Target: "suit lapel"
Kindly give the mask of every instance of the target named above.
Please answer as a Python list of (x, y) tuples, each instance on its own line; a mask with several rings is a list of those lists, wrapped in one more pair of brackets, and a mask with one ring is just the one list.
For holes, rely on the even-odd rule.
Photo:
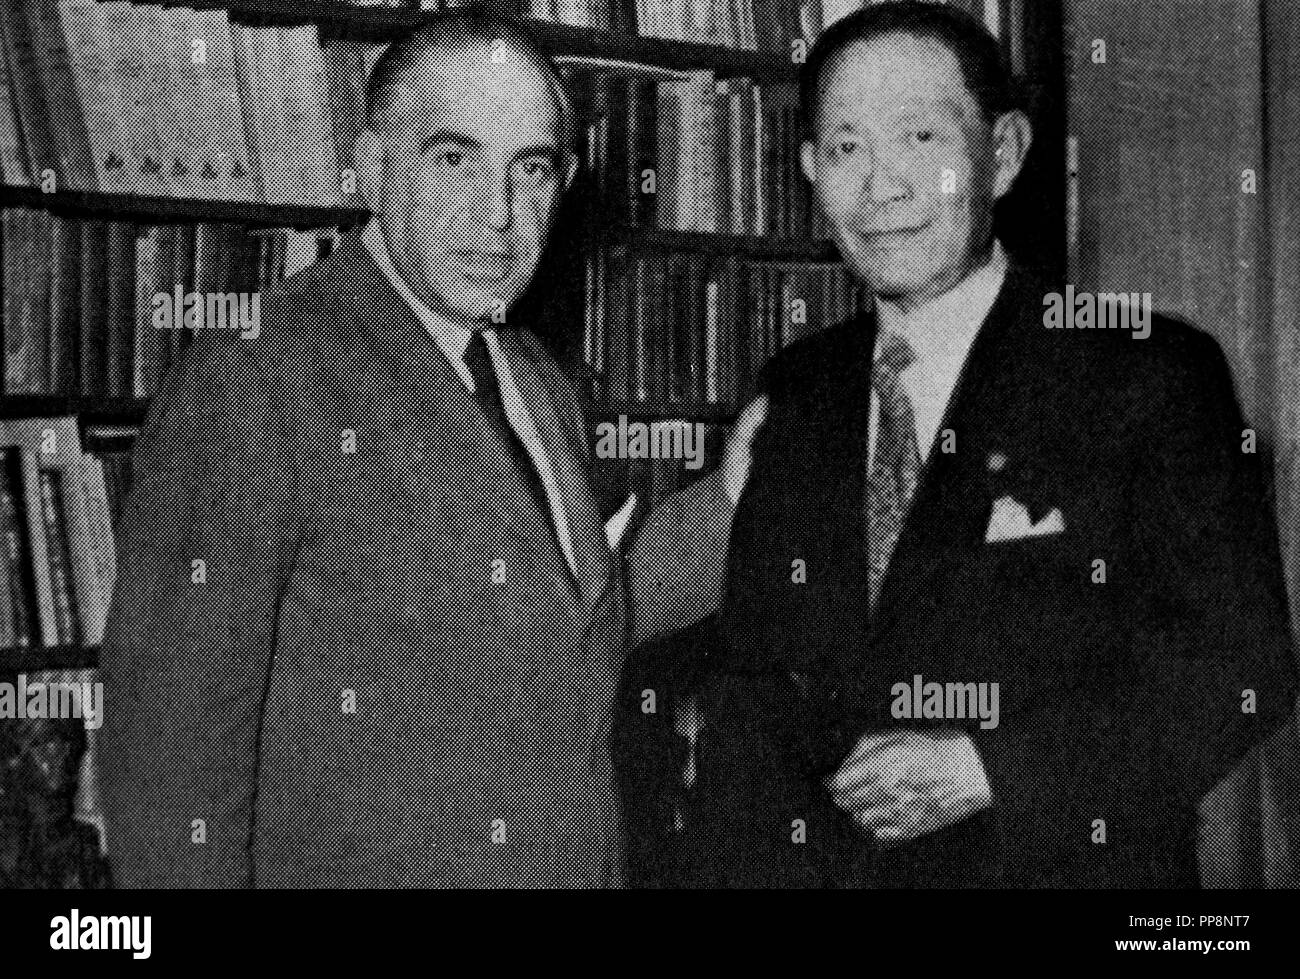
[(609, 582), (613, 566), (600, 517), (599, 508), (592, 493), (583, 450), (574, 444), (575, 427), (562, 424), (554, 389), (543, 379), (542, 366), (536, 349), (530, 350), (520, 337), (505, 333), (499, 336), (499, 345), (510, 366), (510, 373), (518, 388), (526, 410), (535, 427), (558, 487), (576, 564), (575, 575), (589, 604), (594, 605), (600, 598)]
[[(515, 537), (527, 550), (551, 556), (558, 594), (575, 595), (565, 559), (555, 547), (550, 518), (531, 504), (531, 495), (511, 459), (510, 454), (436, 341), (378, 268), (360, 240), (348, 244), (358, 252), (349, 264), (355, 273), (339, 297), (350, 306), (348, 320), (354, 324), (357, 355), (366, 358), (378, 376), (363, 394), (368, 399), (381, 400), (394, 446), (402, 446), (406, 441), (429, 446), (428, 464), (448, 474), (442, 486), (464, 500), (462, 511), (477, 520), (494, 522), (500, 532)], [(483, 487), (492, 487), (496, 499), (512, 501), (511, 505), (483, 508), (481, 498)]]

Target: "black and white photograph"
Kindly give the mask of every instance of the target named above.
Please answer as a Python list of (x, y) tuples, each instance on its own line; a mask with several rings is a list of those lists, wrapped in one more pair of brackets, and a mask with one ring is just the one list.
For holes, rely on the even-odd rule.
[[(286, 900), (194, 892), (283, 890), (354, 930), (453, 896), (471, 916), (485, 892), (572, 891), (550, 913), (580, 916), (584, 891), (824, 891), (885, 933), (960, 908), (978, 934), (1029, 942), (1040, 921), (1115, 960), (1150, 950), (1240, 959), (1271, 920), (1265, 893), (1300, 889), (1300, 5), (1276, 0), (6, 0), (0, 3), (0, 573), (0, 883), (17, 947), (136, 961), (204, 958), (190, 912), (272, 937)], [(677, 899), (673, 931), (743, 906), (718, 893), (697, 908)], [(642, 917), (630, 895), (606, 904), (621, 929)]]

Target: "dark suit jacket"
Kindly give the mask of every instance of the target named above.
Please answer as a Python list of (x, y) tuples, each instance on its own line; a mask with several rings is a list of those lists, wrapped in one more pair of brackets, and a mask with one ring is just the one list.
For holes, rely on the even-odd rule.
[[(616, 880), (620, 825), (608, 743), (610, 718), (627, 636), (627, 580), (617, 560), (600, 594), (579, 594), (510, 454), (434, 341), (356, 239), (325, 261), (264, 296), (260, 337), (207, 336), (193, 347), (152, 406), (135, 455), (135, 485), (120, 524), (118, 578), (102, 653), (106, 703), (101, 762), (110, 854), (125, 886), (390, 886), (591, 885)], [(635, 582), (719, 579), (726, 530), (715, 480), (655, 513), (627, 564)], [(587, 437), (572, 387), (535, 338), (523, 337), (576, 453), (587, 453)], [(676, 606), (662, 596), (639, 611), (638, 626), (652, 632), (665, 627)], [(703, 610), (716, 603), (716, 591), (691, 597)]]
[[(1222, 354), (1208, 336), (1157, 317), (1146, 340), (1118, 331), (1048, 330), (1041, 321), (1045, 286), (1013, 268), (974, 345), (941, 428), (955, 432), (956, 452), (932, 451), (872, 622), (867, 619), (863, 486), (874, 318), (872, 314), (794, 345), (770, 363), (763, 382), (773, 401), (733, 530), (723, 622), (724, 648), (713, 668), (700, 774), (709, 884), (763, 886), (1176, 886), (1194, 883), (1193, 813), (1196, 801), (1291, 711), (1295, 689), (1273, 522), (1266, 505), (1256, 456), (1243, 453), (1243, 426)], [(964, 727), (983, 759), (996, 801), (990, 811), (912, 844), (875, 849), (832, 803), (822, 785), (861, 735), (902, 725)], [(892, 685), (924, 681), (1000, 683), (1000, 725), (983, 731), (977, 721), (899, 720), (891, 716)], [(1007, 494), (1029, 507), (1035, 520), (1056, 507), (1064, 516), (1064, 534), (1004, 543), (984, 543), (994, 500)], [(807, 583), (792, 583), (793, 560), (806, 562)], [(794, 820), (804, 820), (807, 843), (791, 843)], [(1096, 560), (1105, 561), (1105, 584), (1093, 583)], [(1000, 473), (987, 464), (995, 452), (1009, 460)], [(1241, 709), (1247, 688), (1255, 692), (1253, 713)]]

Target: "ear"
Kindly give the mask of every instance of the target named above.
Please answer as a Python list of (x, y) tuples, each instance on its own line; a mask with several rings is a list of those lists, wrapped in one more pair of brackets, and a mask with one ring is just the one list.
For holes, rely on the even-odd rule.
[(805, 139), (800, 146), (800, 161), (803, 174), (810, 183), (816, 183), (816, 148), (813, 142)]
[(359, 185), (367, 202), (373, 211), (378, 207), (382, 194), (385, 154), (384, 137), (366, 126), (359, 135), (354, 153)]
[(1010, 190), (1022, 169), (1033, 139), (1032, 124), (1024, 112), (1013, 110), (1000, 116), (994, 124), (992, 140), (995, 153), (994, 182), (994, 197), (999, 200)]

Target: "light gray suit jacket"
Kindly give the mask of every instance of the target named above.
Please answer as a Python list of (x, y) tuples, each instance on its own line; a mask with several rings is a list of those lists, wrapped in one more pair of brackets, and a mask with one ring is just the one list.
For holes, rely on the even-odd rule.
[[(436, 344), (357, 240), (348, 240), (334, 256), (264, 296), (261, 336), (208, 335), (194, 345), (152, 406), (135, 455), (135, 485), (119, 526), (119, 574), (102, 653), (106, 700), (100, 750), (109, 847), (117, 878), (124, 886), (588, 886), (617, 882), (620, 821), (607, 739), (627, 642), (687, 624), (717, 606), (732, 510), (714, 477), (658, 507), (598, 595), (578, 595), (536, 506), (498, 438)], [(551, 394), (575, 452), (588, 452), (581, 408), (568, 381), (534, 338), (523, 343)]]

